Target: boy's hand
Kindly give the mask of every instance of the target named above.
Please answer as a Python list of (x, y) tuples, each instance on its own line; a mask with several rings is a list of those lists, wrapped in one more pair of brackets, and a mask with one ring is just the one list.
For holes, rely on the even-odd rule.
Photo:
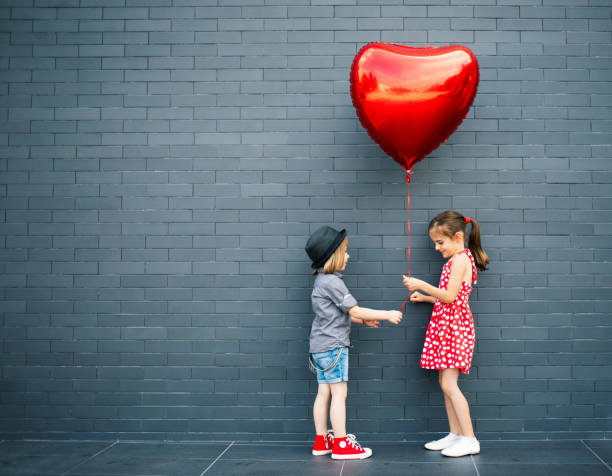
[(418, 292), (413, 292), (410, 297), (410, 301), (413, 303), (423, 302), (427, 302), (427, 300), (426, 296)]
[(396, 310), (389, 310), (391, 311), (387, 311), (388, 315), (387, 320), (392, 323), (396, 325), (401, 321), (403, 316), (401, 312)]
[(363, 324), (369, 327), (378, 328), (379, 324), (379, 321), (377, 320), (363, 320)]
[(423, 281), (420, 280), (415, 278), (410, 277), (410, 278), (402, 274), (403, 278), (403, 285), (411, 291), (415, 291), (418, 290), (421, 286), (423, 282)]

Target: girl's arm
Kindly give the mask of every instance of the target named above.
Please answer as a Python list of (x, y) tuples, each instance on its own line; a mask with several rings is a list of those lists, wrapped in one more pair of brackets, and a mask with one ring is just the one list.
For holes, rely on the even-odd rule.
[(410, 278), (403, 276), (404, 285), (411, 291), (419, 290), (425, 292), (434, 298), (436, 298), (445, 303), (452, 303), (456, 298), (458, 294), (467, 269), (470, 264), (468, 257), (462, 254), (452, 261), (448, 285), (446, 290), (442, 290), (424, 281), (414, 278)]
[(424, 302), (434, 304), (436, 300), (437, 299), (432, 296), (430, 296), (422, 294), (416, 291), (410, 295), (410, 301), (414, 303), (419, 302)]
[(356, 306), (354, 306), (348, 311), (351, 317), (351, 318), (355, 318), (365, 322), (365, 321), (380, 320), (386, 320), (392, 322), (393, 324), (397, 324), (401, 321), (402, 317), (402, 313), (398, 311), (393, 310), (389, 311), (383, 310), (376, 310), (368, 308)]

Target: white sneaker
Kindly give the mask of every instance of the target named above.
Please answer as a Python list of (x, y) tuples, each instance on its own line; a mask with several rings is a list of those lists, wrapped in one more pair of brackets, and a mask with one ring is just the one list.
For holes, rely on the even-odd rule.
[(479, 454), (480, 452), (480, 445), (477, 439), (473, 438), (461, 437), (456, 443), (442, 450), (442, 455), (449, 457), (460, 457), (468, 455)]
[(444, 437), (444, 438), (426, 443), (424, 446), (426, 449), (434, 451), (439, 451), (453, 445), (457, 442), (460, 437), (452, 433), (450, 433)]

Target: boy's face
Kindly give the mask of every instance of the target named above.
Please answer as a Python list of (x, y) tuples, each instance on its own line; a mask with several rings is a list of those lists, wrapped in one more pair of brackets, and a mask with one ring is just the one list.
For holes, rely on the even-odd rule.
[(344, 262), (342, 268), (339, 270), (344, 271), (347, 265), (348, 261), (350, 257), (350, 254), (349, 256), (348, 251), (346, 251), (344, 255)]
[(464, 249), (464, 237), (462, 232), (458, 232), (452, 237), (450, 237), (446, 234), (442, 233), (439, 227), (435, 227), (430, 230), (429, 234), (431, 239), (435, 246), (435, 249), (441, 253), (443, 257), (448, 259), (458, 252)]

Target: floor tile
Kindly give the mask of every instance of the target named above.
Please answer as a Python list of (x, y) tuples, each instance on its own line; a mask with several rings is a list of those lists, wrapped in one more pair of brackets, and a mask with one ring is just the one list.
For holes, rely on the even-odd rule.
[(473, 456), (478, 467), (479, 463), (504, 464), (516, 463), (539, 464), (562, 464), (566, 463), (579, 464), (597, 464), (601, 462), (579, 441), (546, 441), (514, 442), (486, 442), (481, 442), (481, 454)]
[(373, 451), (373, 459), (395, 462), (433, 463), (450, 464), (454, 464), (458, 462), (462, 462), (469, 461), (469, 459), (453, 458), (449, 458), (442, 456), (440, 451), (431, 451), (424, 448), (422, 443), (373, 443), (369, 446)]
[(289, 475), (302, 476), (339, 476), (343, 463), (338, 461), (333, 461), (329, 459), (324, 460), (318, 459), (306, 464), (300, 461), (268, 461), (218, 460), (203, 476), (285, 476)]
[(583, 442), (590, 448), (604, 461), (610, 465), (612, 462), (612, 440), (587, 440)]
[(612, 473), (604, 464), (551, 464), (547, 463), (539, 464), (486, 464), (476, 463), (480, 476), (577, 476), (581, 475), (596, 476), (610, 476)]
[(0, 475), (58, 475), (74, 467), (112, 444), (112, 442), (87, 442), (65, 441), (5, 441), (0, 446)]
[(5, 476), (30, 475), (60, 475), (84, 460), (88, 457), (71, 456), (67, 455), (3, 455), (0, 458), (0, 475)]
[[(316, 457), (311, 454), (312, 445), (308, 444), (246, 444), (236, 443), (220, 458), (224, 460), (280, 460), (313, 461), (324, 458), (331, 458), (328, 456), (320, 456)], [(419, 443), (403, 443), (403, 444), (375, 442), (371, 444), (362, 443), (363, 445), (372, 449), (375, 458), (387, 461), (404, 462), (443, 463), (450, 463), (458, 459), (442, 457), (440, 452), (427, 450)]]
[(166, 458), (119, 456), (106, 455), (104, 453), (73, 469), (68, 475), (71, 476), (83, 475), (92, 476), (168, 476), (199, 476), (205, 468), (209, 466), (213, 459), (202, 459)]
[(402, 475), (417, 476), (439, 476), (443, 475), (462, 476), (477, 476), (476, 468), (470, 460), (466, 457), (461, 464), (454, 464), (450, 465), (443, 463), (415, 463), (393, 462), (371, 459), (360, 461), (347, 461), (344, 466), (342, 472), (342, 476), (398, 476)]
[(67, 441), (31, 441), (26, 440), (22, 441), (5, 441), (0, 444), (0, 457), (23, 455), (58, 455), (65, 454), (69, 455), (90, 456), (113, 444), (113, 441), (103, 442)]
[(157, 458), (180, 459), (205, 459), (216, 458), (229, 446), (230, 442), (226, 443), (208, 443), (186, 442), (119, 442), (111, 448), (103, 453), (104, 455), (117, 458), (146, 458), (150, 457)]
[(221, 460), (270, 460), (317, 461), (323, 459), (329, 459), (329, 456), (313, 456), (311, 452), (312, 450), (312, 444), (291, 444), (269, 443), (235, 443), (222, 455)]
[(420, 442), (388, 443), (383, 442), (363, 443), (374, 450), (374, 457), (361, 461), (334, 461), (328, 456), (315, 457), (311, 453), (311, 443), (229, 442), (109, 441), (8, 441), (0, 442), (0, 476), (200, 476), (206, 469), (206, 476), (300, 476), (304, 475), (339, 476), (394, 476), (399, 475), (422, 476), (430, 475), (477, 476), (572, 476), (577, 475), (600, 476), (612, 476), (612, 440), (566, 441), (481, 441), (482, 454), (464, 458), (447, 458), (436, 452), (425, 450)]

